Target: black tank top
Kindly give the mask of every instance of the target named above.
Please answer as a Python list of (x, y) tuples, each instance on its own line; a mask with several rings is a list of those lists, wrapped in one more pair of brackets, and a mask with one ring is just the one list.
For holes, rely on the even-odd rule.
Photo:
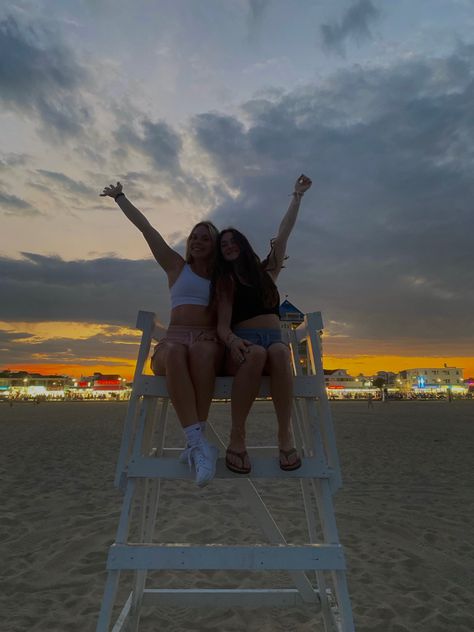
[(279, 318), (279, 308), (280, 298), (278, 292), (276, 302), (272, 307), (265, 307), (262, 294), (256, 287), (243, 284), (238, 278), (234, 276), (235, 285), (234, 288), (234, 294), (232, 314), (232, 325), (262, 314), (276, 314)]

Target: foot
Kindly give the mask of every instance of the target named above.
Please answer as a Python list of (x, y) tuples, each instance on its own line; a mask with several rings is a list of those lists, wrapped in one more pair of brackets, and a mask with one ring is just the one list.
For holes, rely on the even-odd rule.
[(288, 450), (279, 449), (279, 456), (280, 468), (285, 471), (291, 471), (299, 469), (301, 467), (302, 463), (300, 456), (295, 448), (292, 448)]
[(204, 487), (214, 478), (215, 474), (216, 464), (218, 456), (218, 449), (214, 446), (210, 445), (206, 440), (202, 438), (197, 444), (187, 447), (183, 453), (178, 457), (181, 463), (185, 458), (190, 466), (194, 466), (196, 474), (195, 481), (198, 487)]
[(227, 448), (226, 453), (226, 458), (225, 460), (226, 466), (230, 471), (241, 474), (248, 474), (251, 470), (251, 466), (247, 451), (245, 450), (239, 452), (231, 449), (232, 448)]

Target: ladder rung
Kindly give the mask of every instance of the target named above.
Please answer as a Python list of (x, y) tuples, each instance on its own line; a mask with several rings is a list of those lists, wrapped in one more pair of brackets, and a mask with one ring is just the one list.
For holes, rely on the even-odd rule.
[(177, 544), (114, 544), (110, 547), (107, 565), (108, 570), (252, 570), (332, 570), (345, 570), (345, 563), (343, 551), (340, 545), (322, 545), (318, 544), (296, 545), (278, 545), (230, 546), (215, 544), (201, 546)]
[[(302, 466), (298, 470), (290, 471), (280, 470), (278, 457), (255, 457), (251, 459), (252, 469), (251, 474), (245, 475), (234, 473), (227, 469), (224, 458), (219, 458), (216, 465), (216, 473), (215, 478), (222, 479), (246, 478), (255, 479), (266, 478), (270, 479), (283, 478), (298, 478), (327, 479), (331, 477), (333, 471), (316, 458), (302, 458)], [(130, 459), (127, 476), (131, 478), (153, 478), (185, 480), (192, 480), (196, 476), (187, 464), (181, 464), (178, 459), (166, 457), (136, 457)]]
[[(236, 607), (258, 608), (263, 607), (278, 607), (301, 606), (307, 604), (302, 598), (297, 589), (236, 589), (144, 589), (143, 605), (178, 606), (190, 608), (213, 607), (223, 607), (227, 608)], [(314, 599), (312, 607), (319, 602), (319, 591), (314, 589)]]

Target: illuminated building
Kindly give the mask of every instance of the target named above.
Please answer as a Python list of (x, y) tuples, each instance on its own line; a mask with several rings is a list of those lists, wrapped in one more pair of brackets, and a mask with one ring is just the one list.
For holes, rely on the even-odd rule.
[(449, 367), (445, 364), (442, 368), (416, 368), (404, 370), (399, 373), (397, 379), (397, 384), (402, 391), (419, 393), (426, 392), (445, 392), (450, 391), (460, 393), (466, 392), (466, 389), (463, 378), (463, 368)]

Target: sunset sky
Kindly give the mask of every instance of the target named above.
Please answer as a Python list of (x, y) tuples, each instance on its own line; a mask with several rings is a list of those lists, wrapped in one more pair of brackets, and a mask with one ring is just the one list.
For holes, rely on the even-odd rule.
[(171, 244), (184, 254), (184, 239), (196, 220), (211, 219), (220, 229), (232, 224), (247, 234), (259, 255), (264, 256), (288, 205), (294, 180), (302, 171), (314, 179), (288, 246), (289, 258), (279, 280), (280, 293), (305, 312), (321, 310), (325, 324), (325, 366), (356, 373), (450, 364), (464, 368), (464, 377), (474, 375), (474, 177), (474, 7), (471, 0), (20, 0), (0, 5), (0, 368), (80, 375), (100, 371), (130, 376), (137, 351), (136, 313), (140, 309), (156, 312), (164, 326), (168, 322), (169, 300), (165, 275), (151, 256), (146, 243), (110, 198), (98, 197), (104, 185), (120, 180), (127, 194)]

